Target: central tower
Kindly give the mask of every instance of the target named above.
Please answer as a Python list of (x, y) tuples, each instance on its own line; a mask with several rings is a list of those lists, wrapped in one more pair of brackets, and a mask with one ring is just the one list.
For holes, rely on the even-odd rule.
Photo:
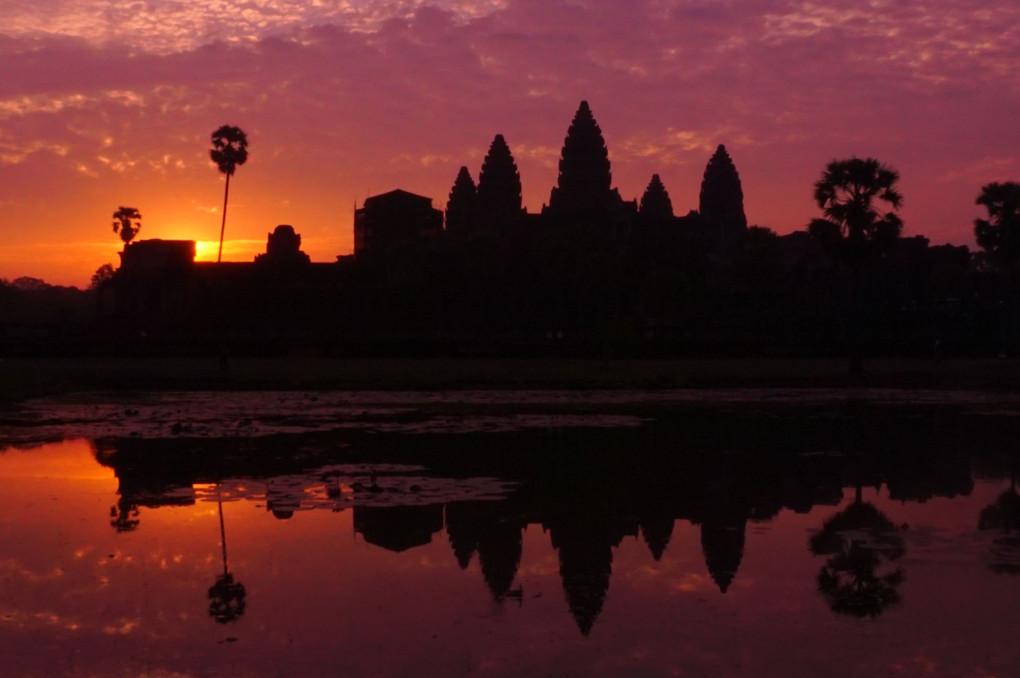
[(620, 199), (611, 186), (611, 173), (607, 147), (600, 129), (587, 102), (582, 100), (567, 133), (561, 155), (557, 186), (552, 189), (548, 210), (557, 217), (582, 220), (603, 217)]

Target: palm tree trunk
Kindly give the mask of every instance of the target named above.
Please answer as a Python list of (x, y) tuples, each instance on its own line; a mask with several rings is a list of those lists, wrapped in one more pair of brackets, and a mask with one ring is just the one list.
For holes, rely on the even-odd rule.
[(224, 199), (219, 246), (217, 261), (217, 264), (221, 262), (227, 211), (227, 203), (229, 191), (230, 173), (226, 174), (226, 181)]
[(863, 314), (861, 294), (862, 273), (858, 264), (852, 272), (851, 305), (851, 319), (850, 323), (851, 331), (850, 339), (851, 343), (850, 349), (851, 357), (850, 374), (855, 375), (860, 375), (864, 373), (863, 358), (863, 337), (864, 329), (861, 325), (863, 321)]
[(222, 556), (224, 572), (224, 577), (228, 574), (226, 545), (225, 532), (225, 527), (222, 506), (222, 501), (219, 484), (217, 484), (217, 497), (219, 513), (219, 517), (221, 536)]

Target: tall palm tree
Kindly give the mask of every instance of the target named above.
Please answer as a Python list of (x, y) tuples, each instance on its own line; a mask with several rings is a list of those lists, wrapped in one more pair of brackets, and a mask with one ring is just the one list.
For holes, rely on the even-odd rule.
[(237, 167), (245, 163), (248, 157), (247, 144), (247, 137), (244, 131), (235, 126), (223, 125), (213, 132), (211, 136), (212, 146), (209, 157), (216, 163), (219, 170), (226, 176), (226, 180), (220, 239), (217, 262), (221, 261), (225, 227), (230, 178), (234, 173)]
[(1013, 182), (998, 183), (994, 182), (982, 187), (981, 191), (975, 203), (985, 207), (988, 213), (988, 219), (975, 219), (975, 234), (978, 245), (992, 256), (997, 263), (1008, 268), (1020, 260), (1020, 184)]
[(137, 209), (133, 207), (120, 206), (117, 211), (113, 214), (113, 232), (119, 234), (121, 239), (125, 245), (129, 244), (141, 229), (141, 215)]
[[(862, 372), (860, 294), (861, 278), (866, 264), (882, 255), (898, 238), (902, 229), (902, 221), (895, 212), (900, 208), (903, 199), (898, 187), (899, 173), (875, 159), (854, 157), (830, 162), (814, 187), (814, 199), (825, 217), (812, 220), (808, 230), (840, 261), (847, 267), (851, 275), (852, 333), (852, 372)], [(882, 202), (888, 210), (883, 212)]]

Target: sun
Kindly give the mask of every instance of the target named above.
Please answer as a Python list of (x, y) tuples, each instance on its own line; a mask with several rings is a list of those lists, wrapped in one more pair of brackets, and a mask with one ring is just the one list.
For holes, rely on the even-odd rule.
[(198, 240), (196, 243), (196, 261), (215, 261), (217, 257), (219, 242), (217, 241)]

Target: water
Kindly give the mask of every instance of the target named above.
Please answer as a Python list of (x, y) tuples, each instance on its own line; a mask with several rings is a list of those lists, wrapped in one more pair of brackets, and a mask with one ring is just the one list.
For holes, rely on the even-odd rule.
[(1012, 488), (1017, 403), (993, 396), (834, 398), (804, 391), (771, 403), (767, 398), (559, 394), (242, 394), (92, 395), (30, 403), (0, 421), (0, 497), (0, 654), (4, 676), (589, 676), (1011, 676), (1020, 672), (1017, 606), (1020, 584), (1020, 502)]

